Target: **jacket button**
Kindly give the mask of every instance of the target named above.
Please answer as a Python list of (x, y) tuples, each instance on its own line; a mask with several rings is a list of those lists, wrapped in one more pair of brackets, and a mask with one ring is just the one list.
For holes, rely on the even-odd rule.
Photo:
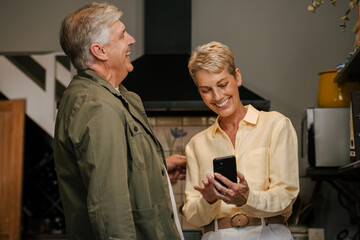
[(135, 132), (139, 131), (138, 130), (137, 126), (134, 126), (134, 127)]
[(172, 212), (171, 217), (173, 220), (174, 218), (174, 214)]
[(162, 172), (163, 177), (165, 173), (163, 169)]

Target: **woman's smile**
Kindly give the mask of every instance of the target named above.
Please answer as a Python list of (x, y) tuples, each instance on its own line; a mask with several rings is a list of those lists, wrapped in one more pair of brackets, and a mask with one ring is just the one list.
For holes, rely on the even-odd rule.
[(224, 101), (220, 103), (215, 103), (216, 106), (221, 108), (222, 107), (226, 106), (229, 102), (230, 98), (229, 98)]

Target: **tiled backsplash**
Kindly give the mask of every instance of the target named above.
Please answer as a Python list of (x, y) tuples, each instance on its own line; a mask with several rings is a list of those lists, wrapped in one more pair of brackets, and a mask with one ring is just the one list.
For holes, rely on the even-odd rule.
[[(194, 135), (205, 129), (214, 123), (217, 118), (213, 116), (193, 117), (184, 117), (180, 116), (178, 117), (149, 117), (150, 123), (155, 134), (161, 143), (165, 153), (165, 156), (168, 156), (172, 154), (178, 154), (185, 155), (185, 148), (187, 144)], [(186, 221), (184, 216), (179, 212), (179, 208), (183, 205), (185, 198), (184, 194), (185, 186), (185, 181), (175, 181), (172, 185), (178, 210), (179, 217), (183, 230), (197, 229), (192, 226)]]

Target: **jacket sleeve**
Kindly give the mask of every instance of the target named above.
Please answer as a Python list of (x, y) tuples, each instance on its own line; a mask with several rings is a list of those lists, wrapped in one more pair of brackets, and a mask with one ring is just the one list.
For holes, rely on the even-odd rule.
[(294, 129), (289, 119), (285, 118), (279, 122), (273, 132), (268, 152), (268, 160), (270, 168), (269, 179), (269, 189), (262, 191), (254, 191), (250, 188), (249, 196), (246, 204), (241, 207), (242, 210), (253, 216), (260, 217), (268, 217), (281, 214), (290, 210), (299, 192), (298, 156), (297, 137)]
[(87, 190), (87, 205), (90, 222), (95, 235), (98, 240), (117, 239), (136, 239), (136, 236), (130, 201), (128, 185), (127, 162), (128, 158), (127, 139), (125, 117), (109, 106), (104, 104), (95, 103), (88, 101), (82, 106), (78, 115), (86, 116), (81, 121), (75, 118), (72, 124), (72, 128), (78, 128), (76, 136), (71, 136), (75, 149), (79, 156), (78, 164), (84, 185)]
[(199, 166), (191, 146), (192, 141), (186, 146), (187, 165), (186, 169), (187, 169), (186, 179), (185, 198), (186, 196), (185, 204), (183, 208), (183, 212), (186, 219), (190, 224), (196, 227), (201, 227), (210, 223), (215, 217), (218, 213), (221, 205), (221, 201), (219, 200), (212, 204), (209, 204), (203, 197), (200, 192), (194, 189), (193, 186), (198, 186), (203, 187), (202, 180), (199, 176)]

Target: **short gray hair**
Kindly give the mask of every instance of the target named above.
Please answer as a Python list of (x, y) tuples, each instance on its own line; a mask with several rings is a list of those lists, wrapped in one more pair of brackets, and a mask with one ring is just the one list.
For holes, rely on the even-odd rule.
[(106, 44), (110, 42), (110, 34), (109, 27), (122, 17), (122, 13), (116, 6), (105, 3), (92, 3), (84, 6), (74, 12), (68, 14), (62, 22), (60, 33), (60, 44), (64, 52), (70, 59), (75, 68), (79, 70), (87, 68), (91, 66), (95, 59), (90, 50), (90, 48), (93, 43)]

